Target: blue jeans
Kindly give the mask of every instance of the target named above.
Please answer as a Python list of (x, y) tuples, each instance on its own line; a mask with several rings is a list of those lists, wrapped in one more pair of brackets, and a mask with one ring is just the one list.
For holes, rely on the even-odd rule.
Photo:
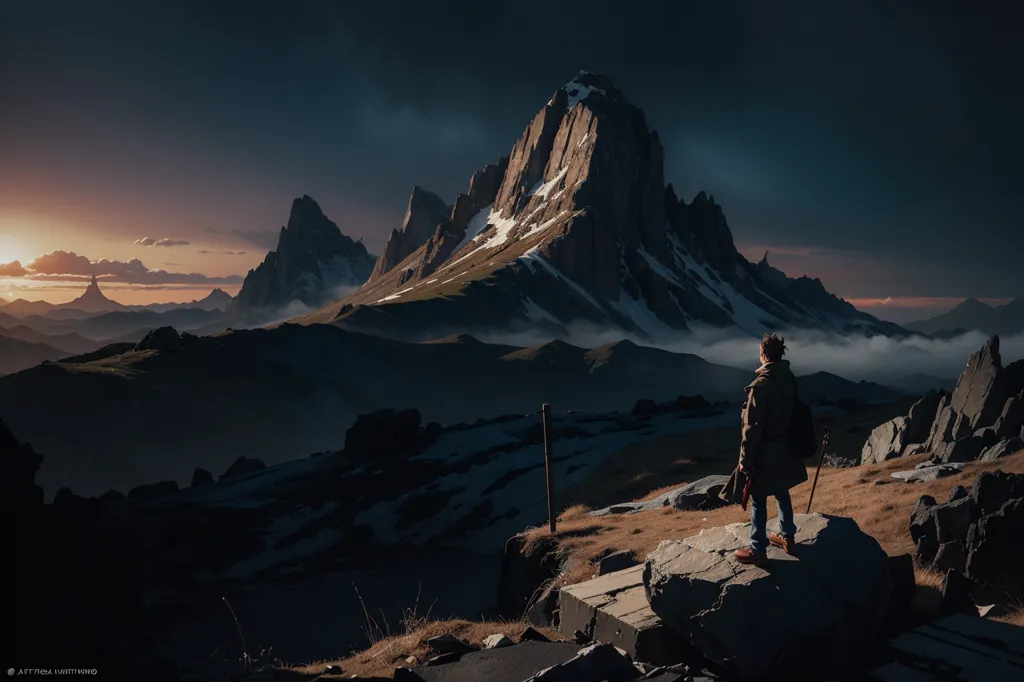
[[(751, 496), (750, 500), (751, 506), (751, 519), (752, 523), (751, 536), (751, 549), (757, 553), (764, 553), (767, 549), (767, 496)], [(789, 491), (774, 496), (778, 506), (780, 530), (783, 537), (788, 538), (795, 537), (796, 529), (791, 499)]]

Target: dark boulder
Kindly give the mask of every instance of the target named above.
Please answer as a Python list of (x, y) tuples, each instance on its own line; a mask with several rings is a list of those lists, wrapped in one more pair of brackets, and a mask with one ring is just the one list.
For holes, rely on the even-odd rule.
[(958, 485), (952, 488), (950, 491), (946, 501), (948, 503), (971, 496), (971, 492), (966, 487)]
[(520, 534), (512, 537), (506, 542), (499, 579), (497, 601), (497, 611), (500, 616), (510, 618), (522, 618), (529, 608), (541, 595), (544, 589), (560, 572), (562, 563), (557, 540), (548, 536), (532, 542), (527, 535)]
[(148, 350), (171, 351), (176, 351), (182, 349), (182, 338), (174, 328), (170, 326), (165, 326), (153, 330), (147, 333), (135, 346), (136, 351)]
[(955, 440), (941, 443), (933, 449), (933, 459), (938, 462), (949, 463), (959, 463), (972, 461), (978, 459), (988, 446), (992, 444), (987, 436), (973, 435)]
[(676, 400), (676, 408), (682, 410), (698, 410), (709, 409), (712, 405), (701, 395), (689, 396), (681, 395)]
[(227, 469), (221, 477), (221, 480), (229, 479), (233, 477), (239, 476), (257, 471), (265, 468), (266, 464), (258, 459), (241, 456)]
[(972, 486), (970, 494), (981, 515), (997, 512), (1008, 500), (1024, 497), (1024, 474), (1008, 474), (1000, 470), (980, 473)]
[(632, 551), (622, 550), (623, 551), (614, 552), (599, 560), (597, 568), (597, 574), (598, 576), (630, 568), (640, 563), (636, 558)]
[(903, 440), (904, 444), (916, 444), (923, 443), (928, 440), (931, 428), (940, 405), (947, 394), (942, 390), (931, 390), (921, 398), (911, 407), (907, 416), (904, 429)]
[(944, 615), (955, 613), (964, 613), (974, 616), (978, 615), (977, 607), (970, 594), (977, 586), (975, 582), (957, 570), (950, 569), (946, 572), (941, 591), (940, 612)]
[(191, 487), (199, 487), (212, 484), (215, 482), (212, 473), (202, 468), (197, 467), (194, 471), (191, 481)]
[(985, 515), (970, 528), (966, 543), (968, 555), (966, 565), (967, 576), (979, 583), (990, 585), (1011, 594), (1019, 595), (1024, 594), (1024, 571), (1020, 570), (1024, 562), (1024, 543), (1020, 542), (1024, 534), (1024, 498), (1017, 498), (1006, 502), (997, 512)]

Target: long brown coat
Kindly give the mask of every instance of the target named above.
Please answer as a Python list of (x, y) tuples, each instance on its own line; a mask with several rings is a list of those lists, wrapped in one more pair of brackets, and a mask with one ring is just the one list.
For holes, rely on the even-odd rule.
[(757, 371), (755, 380), (746, 387), (747, 399), (742, 412), (742, 437), (740, 449), (740, 461), (746, 471), (752, 471), (751, 495), (757, 496), (776, 495), (809, 480), (803, 459), (791, 455), (790, 432), (796, 393), (795, 378), (786, 359), (762, 365)]

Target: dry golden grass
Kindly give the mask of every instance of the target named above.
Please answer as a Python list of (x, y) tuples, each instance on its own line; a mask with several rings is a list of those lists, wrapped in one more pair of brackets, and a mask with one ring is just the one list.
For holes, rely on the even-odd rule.
[[(395, 668), (403, 665), (411, 655), (421, 662), (434, 655), (424, 643), (429, 638), (442, 634), (448, 633), (479, 647), (485, 638), (498, 632), (514, 639), (530, 624), (523, 622), (474, 622), (463, 620), (439, 620), (422, 622), (406, 633), (388, 637), (375, 643), (372, 647), (337, 661), (323, 661), (289, 669), (293, 676), (302, 677), (322, 676), (321, 679), (341, 679), (350, 678), (354, 675), (364, 678), (392, 679)], [(562, 639), (552, 631), (542, 628), (536, 628), (551, 639)]]
[[(854, 518), (862, 530), (876, 538), (887, 553), (894, 555), (912, 552), (914, 547), (909, 534), (910, 514), (919, 497), (928, 494), (943, 502), (954, 485), (970, 487), (979, 473), (998, 469), (1013, 473), (1024, 473), (1024, 451), (993, 462), (974, 462), (967, 464), (960, 473), (928, 483), (906, 484), (891, 478), (891, 472), (909, 469), (928, 458), (923, 455), (892, 460), (883, 464), (845, 469), (822, 469), (814, 498), (813, 511)], [(592, 576), (597, 558), (611, 551), (629, 550), (642, 559), (664, 539), (680, 539), (697, 534), (703, 529), (749, 520), (749, 514), (735, 505), (708, 511), (677, 511), (670, 508), (630, 515), (614, 515), (596, 518), (586, 516), (582, 505), (578, 503), (559, 516), (556, 535), (564, 551), (582, 560), (572, 575), (563, 577), (567, 585)], [(815, 470), (809, 469), (810, 480), (792, 491), (795, 512), (805, 512)], [(547, 526), (529, 531), (531, 540), (549, 536)], [(924, 584), (941, 583), (941, 577), (918, 574)], [(687, 482), (681, 479), (670, 486), (651, 491), (645, 498)], [(770, 509), (770, 517), (776, 516), (776, 509)], [(598, 497), (604, 502), (604, 490)]]
[(993, 619), (1020, 627), (1024, 627), (1024, 602), (1018, 601), (1013, 606), (1008, 614)]

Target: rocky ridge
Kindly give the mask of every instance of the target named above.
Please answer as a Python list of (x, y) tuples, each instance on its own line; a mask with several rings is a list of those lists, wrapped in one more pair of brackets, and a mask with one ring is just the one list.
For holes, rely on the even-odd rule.
[(897, 334), (903, 330), (862, 313), (825, 291), (819, 280), (791, 279), (766, 265), (755, 267), (737, 252), (722, 208), (704, 191), (686, 203), (664, 179), (664, 151), (657, 132), (649, 129), (643, 112), (631, 104), (606, 75), (583, 72), (559, 90), (527, 126), (507, 157), (472, 176), (468, 193), (459, 196), (449, 215), (419, 247), (391, 269), (380, 260), (373, 277), (358, 292), (298, 321), (339, 323), (350, 328), (403, 337), (488, 329), (530, 328), (563, 335), (573, 323), (588, 323), (646, 337), (670, 334), (704, 325), (738, 328), (749, 333), (787, 326)]
[(932, 465), (964, 462), (976, 459), (995, 459), (1024, 448), (1024, 359), (1004, 367), (999, 353), (999, 336), (992, 336), (979, 351), (971, 355), (951, 395), (941, 391), (931, 391), (914, 405), (907, 417), (898, 417), (875, 428), (865, 443), (862, 454), (862, 464), (878, 463), (895, 457), (930, 452)]

